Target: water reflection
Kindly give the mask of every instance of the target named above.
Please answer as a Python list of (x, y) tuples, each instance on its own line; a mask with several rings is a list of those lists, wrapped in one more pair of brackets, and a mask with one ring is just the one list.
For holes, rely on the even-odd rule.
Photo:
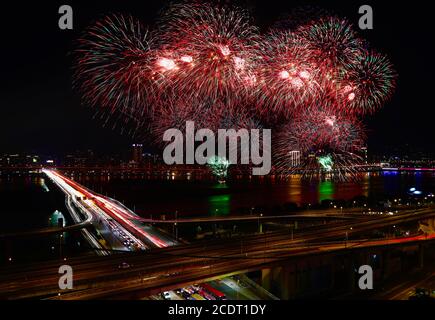
[(350, 199), (356, 196), (368, 196), (369, 186), (370, 188), (369, 176), (365, 175), (359, 182), (339, 182), (330, 180), (316, 181), (306, 181), (302, 180), (298, 177), (290, 177), (287, 183), (287, 199), (283, 199), (284, 202), (293, 202), (300, 205), (303, 204), (313, 204), (322, 202), (324, 200)]
[(214, 196), (210, 196), (208, 199), (209, 203), (209, 214), (213, 216), (224, 216), (229, 214), (230, 212), (230, 204), (231, 196), (229, 195), (218, 195)]
[(320, 181), (318, 185), (318, 194), (316, 203), (317, 202), (322, 202), (323, 200), (332, 199), (333, 199), (335, 193), (334, 192), (335, 189), (334, 186), (333, 182), (329, 181)]
[[(229, 186), (225, 183), (218, 183), (211, 188), (220, 192), (220, 194), (216, 195), (212, 195), (208, 197), (209, 209), (209, 215), (214, 216), (224, 216), (230, 214), (231, 208), (230, 204), (231, 202), (231, 197), (229, 193)], [(223, 190), (224, 194), (221, 194)]]
[(433, 173), (399, 173), (389, 172), (381, 173), (375, 172), (368, 174), (363, 174), (359, 181), (338, 182), (329, 180), (323, 181), (305, 181), (296, 176), (284, 180), (268, 178), (244, 180), (232, 179), (225, 184), (219, 184), (209, 179), (201, 179), (197, 177), (189, 179), (174, 179), (166, 180), (161, 177), (153, 176), (150, 180), (143, 177), (113, 175), (107, 176), (79, 177), (77, 180), (95, 191), (115, 197), (125, 202), (131, 208), (135, 207), (138, 214), (146, 216), (177, 212), (181, 216), (225, 215), (246, 212), (253, 207), (271, 207), (283, 205), (292, 202), (298, 204), (315, 204), (325, 200), (350, 200), (354, 198), (363, 196), (375, 199), (386, 195), (393, 196), (403, 194), (413, 186), (427, 192), (435, 190), (435, 178)]

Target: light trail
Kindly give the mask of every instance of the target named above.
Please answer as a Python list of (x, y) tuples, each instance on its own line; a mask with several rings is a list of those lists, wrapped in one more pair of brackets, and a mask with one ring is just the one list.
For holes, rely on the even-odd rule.
[[(140, 217), (131, 212), (116, 201), (106, 197), (96, 194), (70, 179), (53, 170), (43, 169), (42, 172), (44, 173), (57, 184), (67, 193), (76, 198), (80, 198), (88, 206), (95, 212), (102, 216), (106, 215), (116, 221), (123, 227), (130, 231), (125, 233), (132, 233), (133, 239), (137, 239), (136, 243), (140, 242), (143, 247), (143, 243), (136, 237), (144, 237), (154, 245), (159, 248), (167, 247), (176, 243), (170, 240), (164, 239), (150, 233), (143, 229), (146, 226), (140, 226), (135, 223), (140, 222)], [(82, 205), (82, 209), (86, 212), (87, 210)]]

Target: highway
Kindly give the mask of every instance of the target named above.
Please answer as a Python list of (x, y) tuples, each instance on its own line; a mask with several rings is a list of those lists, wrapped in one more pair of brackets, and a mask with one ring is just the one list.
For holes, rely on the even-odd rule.
[[(66, 261), (55, 261), (26, 265), (13, 265), (0, 269), (0, 298), (5, 299), (33, 298), (78, 299), (106, 298), (137, 294), (148, 295), (223, 276), (256, 270), (296, 257), (368, 248), (417, 244), (435, 240), (435, 236), (417, 235), (402, 238), (386, 239), (345, 241), (346, 236), (366, 233), (373, 230), (401, 223), (434, 217), (435, 211), (432, 207), (423, 209), (405, 211), (395, 215), (378, 216), (363, 220), (349, 220), (333, 224), (323, 225), (316, 228), (295, 233), (292, 241), (288, 231), (277, 231), (272, 233), (251, 235), (235, 239), (217, 240), (160, 248), (156, 248), (141, 252), (132, 252), (100, 257), (89, 257), (73, 258)], [(70, 264), (74, 271), (74, 289), (59, 293), (58, 284), (59, 276), (57, 272), (60, 264)], [(129, 267), (125, 269), (119, 267), (124, 263), (128, 263)]]
[[(414, 296), (417, 288), (427, 289), (432, 295), (432, 299), (435, 299), (435, 277), (434, 264), (429, 260), (425, 265), (425, 267), (406, 274), (400, 275), (392, 281), (373, 294), (368, 296), (370, 299), (377, 300), (407, 300)], [(351, 299), (355, 297), (351, 297)]]
[[(142, 223), (137, 215), (117, 201), (113, 199), (97, 194), (55, 171), (51, 170), (43, 169), (43, 173), (47, 175), (66, 195), (66, 205), (71, 214), (76, 225), (70, 227), (72, 228), (92, 226), (97, 229), (104, 239), (106, 244), (106, 249), (124, 250), (131, 251), (148, 249), (154, 247), (161, 248), (177, 244), (170, 237), (149, 225)], [(95, 237), (88, 233), (88, 240), (95, 244)], [(86, 218), (83, 222), (80, 216), (80, 213)]]

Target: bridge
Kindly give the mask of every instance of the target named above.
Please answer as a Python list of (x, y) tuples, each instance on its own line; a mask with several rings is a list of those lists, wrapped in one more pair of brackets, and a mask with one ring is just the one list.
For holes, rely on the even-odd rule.
[[(265, 270), (285, 264), (295, 259), (332, 254), (347, 253), (351, 255), (355, 252), (377, 248), (386, 248), (432, 244), (435, 239), (435, 235), (419, 234), (400, 238), (348, 240), (352, 237), (363, 237), (375, 230), (412, 221), (425, 221), (435, 218), (435, 208), (430, 207), (406, 210), (392, 215), (370, 216), (360, 219), (344, 219), (337, 222), (299, 230), (290, 236), (289, 229), (228, 239), (203, 241), (190, 244), (173, 243), (169, 236), (162, 235), (149, 226), (145, 230), (142, 219), (113, 199), (103, 197), (52, 170), (44, 172), (63, 189), (68, 197), (87, 219), (81, 222), (94, 226), (104, 220), (108, 223), (115, 222), (137, 240), (160, 245), (149, 246), (123, 252), (102, 248), (95, 250), (115, 253), (102, 256), (86, 256), (57, 261), (37, 262), (25, 265), (11, 265), (0, 268), (0, 298), (7, 299), (38, 298), (63, 299), (78, 299), (107, 298), (123, 296), (149, 295), (167, 289), (171, 289), (228, 275), (261, 270)], [(74, 272), (74, 289), (59, 292), (58, 283), (59, 278), (58, 269), (61, 264), (72, 265)], [(119, 268), (127, 262), (129, 268)]]
[[(51, 169), (56, 169), (65, 172), (83, 174), (81, 173), (92, 174), (127, 174), (165, 175), (176, 173), (184, 174), (191, 173), (196, 173), (205, 175), (210, 174), (210, 170), (206, 167), (201, 165), (167, 165), (163, 163), (156, 163), (158, 164), (140, 165), (135, 166), (125, 165), (95, 165), (91, 164), (87, 165), (52, 165)], [(26, 165), (9, 165), (0, 167), (0, 171), (10, 172), (17, 171), (41, 171), (47, 167), (42, 164), (28, 164)], [(382, 169), (379, 164), (361, 164), (353, 166), (358, 172), (378, 171)], [(236, 166), (231, 169), (235, 175), (251, 175), (249, 166)], [(275, 171), (273, 167), (271, 172), (268, 176), (286, 177), (288, 175)], [(296, 172), (299, 170), (295, 170), (291, 172)]]
[[(134, 252), (98, 257), (81, 257), (69, 259), (65, 261), (55, 261), (26, 265), (16, 265), (0, 269), (0, 297), (4, 299), (16, 299), (33, 297), (61, 299), (77, 299), (108, 298), (122, 295), (149, 294), (227, 275), (265, 269), (302, 257), (314, 256), (344, 252), (352, 252), (364, 249), (416, 245), (431, 243), (435, 240), (435, 236), (423, 234), (391, 239), (369, 239), (346, 241), (344, 237), (364, 234), (374, 229), (417, 219), (426, 219), (435, 215), (433, 207), (390, 216), (362, 221), (346, 221), (331, 225), (323, 225), (315, 230), (306, 230), (295, 234), (293, 241), (289, 237), (289, 232), (281, 231), (247, 236), (235, 239), (215, 240), (148, 250), (143, 252)], [(60, 264), (70, 264), (74, 271), (74, 289), (62, 292), (59, 296), (58, 279), (59, 281), (58, 269)], [(127, 269), (120, 269), (119, 265), (125, 262), (131, 266)]]
[[(105, 240), (111, 243), (109, 249), (142, 250), (152, 247), (164, 247), (176, 244), (176, 242), (166, 235), (152, 227), (138, 222), (139, 217), (133, 212), (116, 200), (97, 194), (72, 180), (62, 175), (56, 171), (44, 169), (43, 172), (66, 194), (66, 205), (76, 224), (69, 228), (82, 228), (90, 225), (100, 231), (100, 234), (107, 234)], [(80, 222), (80, 216), (84, 216), (86, 220)]]

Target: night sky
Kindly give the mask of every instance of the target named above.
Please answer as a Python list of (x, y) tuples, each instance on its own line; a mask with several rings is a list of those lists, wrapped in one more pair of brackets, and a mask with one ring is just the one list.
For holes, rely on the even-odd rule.
[[(0, 136), (0, 152), (26, 152), (59, 153), (88, 148), (110, 153), (124, 148), (133, 141), (130, 136), (121, 134), (120, 130), (102, 126), (102, 121), (94, 118), (95, 111), (87, 106), (81, 106), (79, 95), (71, 89), (71, 58), (68, 53), (74, 49), (74, 40), (78, 38), (82, 30), (102, 15), (114, 12), (130, 13), (152, 26), (158, 12), (169, 1), (133, 0), (103, 1), (45, 1), (29, 4), (18, 1), (11, 5), (2, 4), (1, 17), (1, 55)], [(257, 1), (238, 1), (251, 11), (257, 25), (265, 30), (278, 18), (293, 8), (302, 5), (316, 5), (347, 18), (357, 25), (359, 17), (358, 11), (359, 5), (370, 4), (374, 11), (374, 30), (359, 31), (360, 35), (371, 43), (373, 47), (389, 56), (399, 75), (397, 88), (393, 98), (382, 110), (365, 120), (369, 131), (369, 149), (378, 151), (397, 146), (402, 147), (407, 144), (419, 149), (434, 152), (434, 121), (432, 117), (435, 66), (435, 23), (429, 2), (413, 1), (405, 5), (395, 1), (326, 1)], [(58, 7), (63, 4), (72, 5), (74, 12), (74, 31), (63, 31), (58, 28)]]

